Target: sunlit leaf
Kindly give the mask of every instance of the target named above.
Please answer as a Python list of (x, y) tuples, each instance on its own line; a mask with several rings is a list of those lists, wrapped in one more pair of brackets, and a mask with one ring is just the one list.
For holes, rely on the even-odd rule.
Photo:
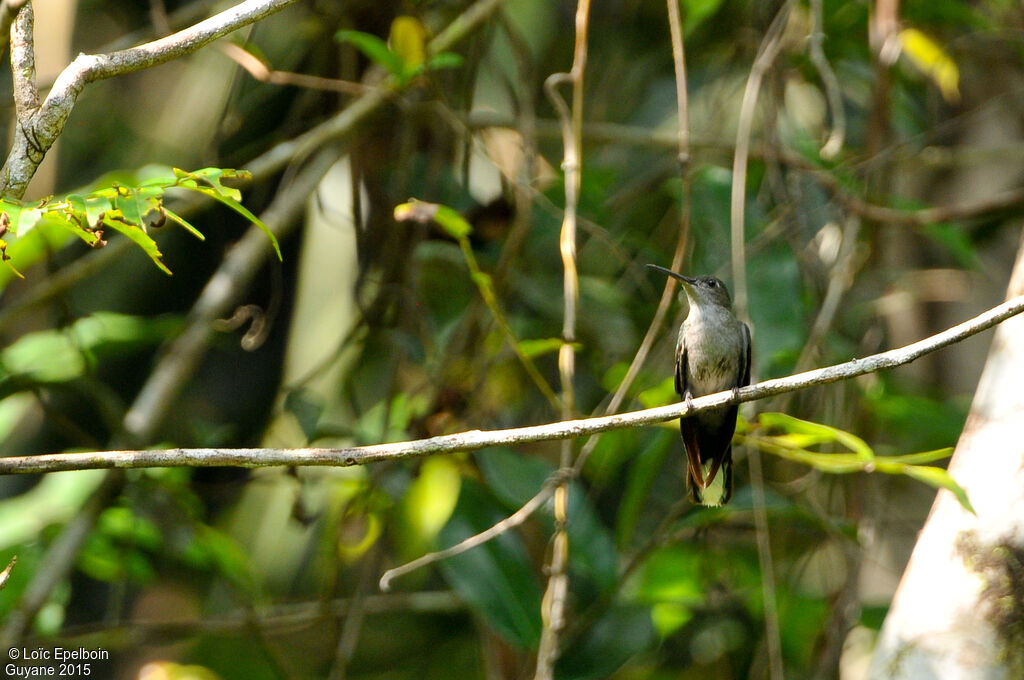
[(119, 210), (109, 210), (104, 215), (103, 224), (123, 234), (137, 244), (158, 267), (168, 275), (173, 274), (162, 261), (162, 255), (155, 241), (139, 227), (124, 220)]
[(166, 216), (174, 222), (183, 227), (201, 241), (205, 241), (205, 236), (200, 231), (179, 215), (164, 206), (163, 211)]
[(907, 466), (904, 472), (908, 476), (940, 489), (946, 489), (952, 492), (962, 507), (972, 514), (976, 514), (965, 491), (952, 477), (946, 470), (937, 467), (914, 465)]
[(957, 64), (941, 45), (916, 28), (908, 28), (900, 31), (899, 38), (902, 51), (917, 68), (936, 83), (944, 99), (951, 104), (960, 100), (959, 85), (959, 70)]
[(409, 487), (401, 503), (402, 523), (405, 528), (406, 539), (411, 545), (405, 546), (410, 554), (418, 554), (433, 546), (436, 538), (441, 529), (448, 521), (458, 501), (461, 483), (461, 476), (457, 465), (451, 457), (431, 457), (423, 462), (418, 476)]
[(388, 43), (389, 50), (400, 58), (402, 65), (402, 74), (409, 74), (422, 67), (425, 62), (427, 34), (426, 29), (418, 18), (406, 15), (402, 15), (395, 18), (391, 24)]
[(471, 225), (454, 209), (444, 205), (412, 199), (409, 202), (397, 205), (394, 210), (394, 217), (396, 221), (412, 221), (423, 223), (433, 221), (443, 228), (449, 235), (458, 240), (468, 237), (472, 231)]
[[(520, 350), (527, 357), (534, 358), (559, 351), (563, 341), (561, 338), (540, 338), (520, 340), (517, 344)], [(573, 349), (579, 349), (578, 343), (573, 343), (577, 346)]]
[(788, 434), (804, 435), (812, 438), (815, 443), (834, 442), (840, 444), (867, 461), (874, 457), (873, 449), (862, 439), (851, 433), (820, 423), (803, 420), (781, 413), (762, 413), (759, 417), (759, 421), (763, 427), (782, 430)]

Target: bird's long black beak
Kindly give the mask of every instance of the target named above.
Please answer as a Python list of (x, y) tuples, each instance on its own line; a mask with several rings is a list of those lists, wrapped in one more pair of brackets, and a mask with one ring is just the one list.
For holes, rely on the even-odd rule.
[(647, 267), (654, 269), (688, 284), (693, 285), (696, 283), (696, 279), (675, 272), (669, 269), (653, 264), (646, 264)]

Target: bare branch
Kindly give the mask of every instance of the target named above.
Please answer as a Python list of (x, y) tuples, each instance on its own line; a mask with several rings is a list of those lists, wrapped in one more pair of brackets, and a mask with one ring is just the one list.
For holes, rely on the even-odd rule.
[(611, 430), (655, 424), (725, 405), (756, 400), (813, 386), (827, 384), (902, 365), (988, 329), (1024, 310), (1024, 298), (1022, 294), (956, 326), (907, 346), (858, 359), (789, 376), (767, 380), (741, 389), (735, 394), (730, 391), (693, 399), (690, 405), (685, 402), (625, 413), (502, 430), (477, 430), (410, 441), (341, 448), (269, 449), (252, 448), (222, 449), (217, 448), (107, 451), (0, 457), (0, 474), (21, 474), (86, 469), (235, 466), (242, 467), (262, 467), (292, 465), (351, 466), (405, 458), (543, 441), (568, 439)]
[[(107, 54), (93, 55), (80, 54), (58, 77), (41, 106), (19, 122), (20, 128), (8, 157), (0, 173), (0, 192), (20, 199), (45, 154), (62, 132), (79, 94), (87, 83), (152, 67), (194, 52), (213, 41), (249, 24), (253, 23), (292, 4), (296, 0), (245, 0), (236, 6), (169, 36), (135, 47)], [(16, 92), (20, 119), (23, 113), (21, 105), (30, 103), (28, 94)], [(26, 13), (23, 9), (11, 33), (17, 33)], [(31, 46), (31, 22), (29, 18), (27, 42)], [(18, 46), (12, 43), (12, 58)]]

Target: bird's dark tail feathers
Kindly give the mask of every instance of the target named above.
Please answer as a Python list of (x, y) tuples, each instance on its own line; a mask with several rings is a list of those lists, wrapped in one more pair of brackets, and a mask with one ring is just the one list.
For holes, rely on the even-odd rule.
[(700, 464), (700, 476), (704, 482), (703, 486), (698, 482), (691, 465), (688, 465), (687, 478), (687, 490), (690, 500), (695, 504), (710, 506), (720, 506), (726, 504), (731, 498), (733, 491), (732, 451), (730, 445), (724, 453), (717, 471), (714, 468), (714, 461), (710, 459)]

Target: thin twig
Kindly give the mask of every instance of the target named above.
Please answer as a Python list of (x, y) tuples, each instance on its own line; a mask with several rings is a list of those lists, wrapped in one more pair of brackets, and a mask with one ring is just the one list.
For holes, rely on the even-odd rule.
[[(739, 318), (749, 320), (748, 295), (746, 275), (745, 227), (746, 180), (751, 135), (758, 96), (765, 75), (781, 49), (783, 36), (792, 1), (786, 0), (770, 26), (760, 47), (747, 80), (740, 109), (732, 179), (730, 216), (732, 265), (735, 293), (735, 305)], [(764, 600), (766, 637), (771, 680), (782, 680), (784, 676), (770, 544), (768, 535), (767, 516), (764, 507), (763, 481), (758, 453), (751, 454), (751, 480), (754, 491), (755, 521)]]
[(262, 82), (279, 85), (337, 92), (348, 94), (363, 94), (373, 88), (362, 83), (279, 70), (272, 69), (260, 59), (239, 45), (229, 42), (224, 42), (219, 45), (220, 50), (244, 69), (254, 78)]
[(781, 49), (784, 30), (792, 2), (786, 0), (770, 26), (760, 47), (747, 80), (740, 109), (733, 165), (730, 214), (732, 265), (735, 294), (735, 306), (738, 317), (749, 322), (748, 297), (746, 278), (745, 231), (745, 209), (747, 168), (753, 122), (759, 91), (765, 75)]
[(841, 92), (837, 78), (824, 53), (823, 44), (824, 37), (823, 22), (823, 0), (810, 0), (813, 23), (809, 40), (809, 56), (823, 84), (831, 117), (832, 128), (826, 141), (819, 152), (822, 158), (828, 160), (836, 157), (842, 149), (846, 131), (846, 119)]
[[(545, 89), (558, 114), (562, 129), (565, 206), (559, 242), (563, 271), (563, 317), (562, 344), (559, 349), (558, 362), (562, 392), (561, 398), (563, 421), (575, 417), (575, 396), (573, 382), (575, 378), (575, 342), (579, 284), (576, 255), (577, 241), (577, 212), (581, 181), (584, 80), (587, 56), (587, 35), (589, 22), (590, 0), (578, 0), (575, 18), (575, 38), (572, 68), (568, 74), (554, 74), (545, 80)], [(563, 479), (555, 488), (553, 509), (555, 528), (548, 571), (548, 580), (541, 606), (542, 629), (538, 648), (535, 680), (553, 679), (555, 663), (559, 655), (559, 637), (565, 625), (565, 612), (568, 589), (568, 572), (569, 541), (567, 532), (569, 483)], [(573, 445), (567, 438), (561, 444), (560, 467), (565, 470), (572, 465)], [(570, 111), (556, 88), (565, 81), (572, 84), (572, 105)]]
[(477, 430), (410, 441), (341, 448), (266, 449), (256, 448), (208, 448), (80, 452), (6, 457), (0, 459), (0, 474), (22, 474), (84, 469), (235, 466), (256, 467), (307, 465), (344, 467), (428, 455), (477, 450), (490, 447), (574, 438), (604, 431), (656, 424), (715, 408), (764, 398), (809, 387), (827, 384), (902, 365), (988, 329), (1024, 310), (1024, 296), (1018, 296), (944, 331), (903, 347), (798, 374), (767, 380), (739, 389), (696, 398), (691, 401), (624, 413), (501, 430)]
[(495, 538), (522, 524), (547, 502), (554, 492), (555, 488), (573, 474), (573, 470), (564, 470), (555, 473), (547, 480), (538, 492), (514, 513), (482, 532), (473, 535), (446, 549), (429, 553), (407, 563), (385, 571), (379, 582), (379, 586), (382, 591), (389, 591), (391, 583), (394, 579), (431, 564), (463, 553)]

